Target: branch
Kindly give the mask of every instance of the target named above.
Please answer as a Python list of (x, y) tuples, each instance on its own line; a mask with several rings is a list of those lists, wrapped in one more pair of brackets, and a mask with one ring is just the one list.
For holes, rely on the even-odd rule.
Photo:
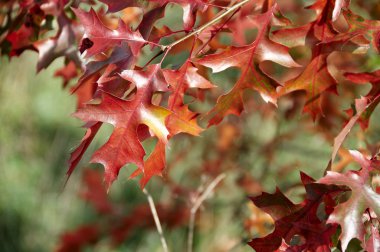
[(182, 42), (193, 36), (198, 36), (202, 31), (220, 21), (222, 18), (235, 11), (251, 0), (244, 0), (240, 2), (227, 9), (221, 14), (214, 19), (208, 22), (195, 30), (184, 37), (168, 45), (162, 45), (160, 49), (164, 51), (169, 50), (173, 47)]
[(214, 31), (206, 43), (201, 47), (196, 54), (196, 55), (202, 52), (203, 50), (211, 41), (224, 26), (229, 22), (232, 18), (239, 10), (240, 9), (236, 9), (221, 26), (220, 24), (220, 27), (215, 30)]
[[(231, 7), (225, 9), (225, 11), (214, 19), (205, 24), (187, 35), (184, 37), (168, 45), (166, 45), (154, 44), (160, 48), (160, 51), (155, 55), (146, 63), (144, 64), (143, 68), (144, 68), (148, 65), (155, 59), (164, 53), (165, 53), (163, 58), (161, 59), (161, 63), (162, 63), (168, 53), (173, 47), (182, 42), (193, 36), (198, 36), (202, 31), (218, 22), (224, 17), (233, 12), (233, 13), (226, 23), (227, 23), (232, 16), (238, 11), (238, 9), (251, 0), (244, 0), (236, 4)], [(224, 24), (220, 27), (222, 27), (226, 24)]]
[(219, 183), (222, 180), (227, 176), (223, 173), (216, 177), (196, 200), (190, 211), (189, 228), (188, 238), (187, 245), (187, 252), (192, 252), (193, 244), (194, 229), (195, 223), (195, 218), (197, 211), (202, 204), (212, 192), (214, 189)]
[(147, 197), (148, 202), (154, 219), (156, 226), (158, 232), (160, 237), (161, 242), (164, 252), (169, 252), (168, 248), (167, 243), (163, 234), (162, 226), (161, 225), (157, 212), (154, 202), (152, 197), (146, 189), (144, 187), (143, 192)]

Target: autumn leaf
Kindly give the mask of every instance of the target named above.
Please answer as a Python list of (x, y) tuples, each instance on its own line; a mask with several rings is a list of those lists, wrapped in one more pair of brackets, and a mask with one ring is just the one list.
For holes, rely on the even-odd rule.
[(231, 47), (223, 52), (206, 56), (193, 62), (203, 65), (212, 69), (214, 73), (220, 72), (231, 67), (237, 67), (241, 69), (241, 75), (239, 79), (232, 89), (227, 93), (219, 97), (216, 105), (210, 113), (213, 116), (209, 122), (209, 126), (217, 124), (226, 116), (230, 114), (239, 115), (243, 110), (243, 103), (242, 96), (245, 89), (252, 89), (258, 91), (265, 101), (276, 104), (277, 97), (276, 88), (281, 85), (266, 75), (259, 67), (259, 63), (263, 61), (271, 61), (287, 67), (298, 67), (299, 65), (294, 61), (290, 55), (287, 47), (274, 42), (269, 39), (268, 34), (269, 25), (273, 17), (277, 6), (273, 6), (270, 10), (263, 14), (256, 16), (257, 20), (255, 23), (260, 25), (258, 34), (254, 42), (246, 46), (238, 47)]
[[(202, 130), (197, 123), (197, 114), (189, 110), (188, 106), (184, 104), (184, 97), (187, 90), (191, 88), (206, 89), (214, 87), (211, 83), (198, 74), (196, 68), (192, 67), (190, 61), (187, 61), (179, 70), (173, 70), (165, 69), (163, 72), (164, 76), (172, 91), (169, 98), (168, 107), (171, 113), (166, 119), (165, 123), (170, 133), (169, 137), (181, 133), (186, 133), (197, 136)], [(166, 165), (165, 148), (165, 142), (159, 140), (152, 153), (144, 163), (144, 169), (143, 176), (140, 182), (142, 189), (153, 175), (161, 175)], [(137, 169), (131, 176), (131, 179), (139, 175), (142, 171), (141, 169)]]
[[(366, 109), (366, 111), (361, 114), (358, 120), (362, 129), (367, 129), (369, 125), (369, 121), (372, 114), (375, 109), (380, 101), (380, 70), (369, 73), (368, 72), (362, 73), (345, 73), (344, 76), (349, 80), (359, 85), (363, 84), (372, 83), (372, 88), (365, 97), (370, 103)], [(348, 114), (353, 114), (355, 111), (350, 110)]]
[(373, 252), (380, 251), (380, 236), (378, 228), (372, 225), (371, 228), (371, 235), (367, 241), (366, 240), (366, 244), (365, 248), (367, 252)]
[[(234, 15), (237, 16), (226, 24), (228, 28), (232, 33), (233, 37), (232, 38), (234, 42), (238, 45), (247, 45), (247, 31), (255, 30), (260, 28), (262, 19), (256, 17), (258, 10), (264, 11), (271, 8), (274, 3), (273, 1), (251, 1), (242, 7), (241, 11), (240, 11)], [(275, 7), (270, 26), (278, 28), (281, 27), (285, 27), (291, 25), (291, 21), (282, 15), (279, 8)]]
[(116, 46), (120, 46), (122, 42), (126, 42), (130, 47), (133, 54), (136, 55), (139, 53), (140, 49), (146, 42), (145, 40), (138, 31), (134, 31), (129, 27), (120, 19), (117, 29), (113, 30), (105, 26), (101, 21), (94, 10), (92, 8), (88, 13), (80, 9), (72, 9), (75, 13), (84, 27), (85, 33), (84, 38), (90, 39), (93, 45), (87, 49), (86, 53), (86, 57), (90, 57), (103, 52)]
[(133, 63), (133, 57), (132, 53), (130, 49), (127, 45), (123, 43), (120, 47), (115, 47), (110, 56), (104, 59), (100, 60), (96, 60), (88, 62), (85, 66), (85, 69), (82, 75), (79, 79), (77, 85), (73, 88), (72, 92), (76, 92), (77, 89), (80, 88), (83, 83), (90, 78), (99, 74), (101, 70), (112, 64), (118, 68), (113, 70), (120, 72), (124, 69), (130, 67)]
[(92, 204), (92, 205), (100, 214), (107, 215), (107, 214), (111, 215), (115, 213), (117, 209), (111, 202), (104, 187), (103, 182), (102, 174), (96, 170), (86, 169), (83, 174), (82, 181), (85, 186), (80, 195), (84, 199), (88, 202)]
[[(159, 4), (160, 7), (165, 6), (169, 3), (173, 3), (178, 4), (182, 7), (183, 11), (183, 21), (185, 30), (190, 30), (194, 25), (195, 21), (196, 11), (199, 10), (205, 11), (208, 6), (208, 0), (147, 0), (150, 2)], [(108, 5), (108, 12), (117, 12), (125, 8), (130, 7), (142, 7), (145, 3), (139, 0), (129, 0), (125, 1), (111, 0), (102, 0), (100, 1)]]
[(59, 29), (56, 38), (51, 38), (34, 43), (34, 45), (37, 50), (39, 54), (39, 57), (37, 65), (37, 72), (38, 72), (47, 67), (57, 58), (63, 56), (75, 63), (76, 67), (81, 67), (82, 63), (77, 50), (76, 45), (76, 35), (73, 26), (70, 21), (65, 15), (61, 15), (58, 20)]
[[(306, 191), (306, 197), (305, 201), (297, 205), (293, 203), (277, 188), (274, 194), (263, 193), (262, 195), (251, 198), (255, 205), (270, 215), (275, 220), (275, 229), (272, 233), (262, 238), (256, 238), (247, 243), (258, 252), (275, 251), (286, 243), (292, 251), (326, 251), (331, 247), (332, 243), (331, 236), (336, 232), (336, 225), (326, 224), (324, 220), (318, 216), (318, 209), (323, 202), (325, 205), (325, 213), (330, 214), (328, 209), (333, 201), (334, 195), (342, 191), (338, 186), (328, 186), (320, 184), (315, 184), (313, 179), (301, 172), (301, 178)], [(299, 236), (303, 240), (302, 244), (290, 245), (292, 240), (295, 236)]]
[(138, 169), (133, 172), (130, 177), (131, 179), (136, 177), (140, 175), (141, 174), (143, 175), (141, 179), (140, 180), (140, 188), (144, 188), (147, 183), (153, 176), (157, 175), (161, 176), (163, 171), (166, 166), (166, 151), (165, 146), (166, 148), (166, 143), (162, 141), (158, 141), (153, 151), (150, 155), (144, 162), (144, 170)]
[[(352, 193), (349, 199), (345, 202), (338, 205), (328, 219), (328, 223), (336, 223), (340, 225), (342, 229), (342, 232), (340, 236), (343, 251), (346, 251), (349, 242), (355, 237), (364, 243), (365, 230), (362, 217), (364, 213), (368, 208), (375, 212), (376, 216), (380, 216), (380, 195), (373, 191), (369, 182), (369, 173), (372, 167), (362, 167), (361, 171), (349, 171), (343, 174), (331, 171), (327, 171), (327, 175), (320, 179), (317, 183), (328, 184), (332, 184), (346, 186), (351, 189)], [(360, 153), (351, 151), (351, 155), (357, 160)], [(362, 160), (365, 159), (361, 157)]]
[(168, 103), (168, 107), (173, 113), (168, 117), (167, 121), (167, 125), (170, 130), (171, 134), (177, 134), (182, 132), (197, 136), (202, 130), (198, 125), (196, 120), (197, 118), (197, 114), (189, 110), (188, 105), (184, 103), (184, 97), (187, 90), (192, 89), (209, 89), (215, 87), (210, 82), (203, 77), (197, 73), (197, 69), (193, 66), (190, 61), (186, 61), (186, 62), (180, 69), (176, 70), (164, 70), (164, 74), (165, 78), (170, 86), (172, 91), (169, 98)]
[(69, 81), (73, 79), (78, 76), (78, 70), (74, 62), (73, 61), (69, 61), (69, 63), (64, 66), (56, 71), (54, 74), (55, 77), (61, 77), (63, 81), (63, 87), (65, 87), (68, 85)]
[(100, 0), (100, 2), (102, 2), (108, 6), (108, 12), (117, 12), (122, 10), (128, 7), (138, 7), (142, 6), (141, 2), (143, 1), (139, 0), (125, 0), (121, 1), (117, 0)]
[(90, 101), (97, 96), (96, 92), (98, 88), (98, 83), (97, 83), (99, 76), (100, 75), (94, 75), (82, 82), (80, 86), (78, 87), (72, 87), (72, 90), (75, 90), (74, 95), (76, 96), (77, 100), (77, 108), (82, 108), (86, 103)]
[[(0, 45), (1, 51), (8, 52), (9, 57), (17, 56), (21, 55), (25, 50), (35, 50), (33, 43), (37, 42), (40, 38), (40, 33), (46, 32), (47, 28), (40, 25), (46, 22), (46, 14), (41, 8), (40, 4), (29, 3), (22, 7), (14, 17), (9, 12), (5, 19), (7, 21), (5, 27), (1, 26), (2, 27), (0, 31), (1, 33), (0, 42), (6, 41), (6, 43)], [(10, 2), (10, 6), (15, 3)]]
[(337, 84), (336, 80), (332, 77), (327, 67), (327, 54), (323, 54), (316, 57), (310, 62), (302, 73), (297, 77), (293, 79), (286, 82), (283, 87), (278, 87), (277, 89), (279, 96), (298, 90), (306, 90), (306, 96), (307, 102), (303, 111), (311, 113), (314, 119), (316, 118), (317, 114), (321, 113), (320, 110), (321, 110), (319, 101), (320, 95), (324, 92), (328, 90), (334, 90)]
[(338, 152), (343, 142), (362, 114), (367, 108), (369, 104), (367, 98), (363, 97), (363, 98), (355, 100), (355, 108), (356, 114), (350, 118), (348, 122), (340, 132), (334, 139), (334, 144), (332, 153), (331, 162), (334, 162), (336, 155)]
[(153, 134), (166, 144), (169, 132), (165, 125), (165, 120), (171, 113), (170, 111), (161, 107), (153, 105), (151, 102), (154, 92), (167, 90), (166, 84), (159, 65), (152, 65), (146, 71), (138, 70), (126, 70), (121, 73), (122, 78), (130, 81), (136, 86), (137, 90), (132, 100), (125, 100), (103, 93), (103, 101), (99, 104), (90, 104), (77, 111), (74, 115), (84, 121), (88, 121), (103, 122), (111, 124), (115, 127), (110, 139), (100, 149), (96, 151), (92, 157), (91, 162), (100, 163), (105, 167), (105, 180), (108, 188), (115, 179), (116, 179), (120, 169), (127, 163), (134, 163), (144, 172), (144, 159), (145, 153), (138, 136), (137, 130), (140, 124), (144, 124), (149, 127)]
[(102, 124), (101, 122), (89, 122), (83, 127), (87, 128), (86, 132), (79, 145), (71, 152), (70, 156), (69, 161), (68, 160), (69, 166), (66, 175), (68, 180), (69, 178), (82, 158), (85, 152), (91, 143), (93, 139), (97, 133)]
[(348, 30), (335, 36), (325, 40), (326, 43), (334, 41), (347, 41), (351, 40), (363, 46), (372, 44), (372, 47), (378, 52), (380, 52), (380, 44), (379, 40), (380, 28), (380, 20), (367, 20), (349, 10), (345, 10), (342, 12), (348, 26)]
[(333, 10), (332, 17), (332, 21), (336, 21), (338, 18), (341, 12), (342, 8), (345, 8), (349, 6), (350, 0), (335, 0), (334, 8)]
[(300, 75), (292, 79), (285, 82), (283, 86), (278, 88), (279, 96), (282, 96), (296, 90), (304, 90), (306, 94), (306, 103), (304, 106), (304, 112), (310, 113), (314, 121), (318, 115), (323, 115), (321, 104), (321, 99), (327, 92), (332, 93), (337, 93), (336, 88), (338, 84), (334, 77), (332, 76), (328, 67), (328, 57), (334, 52), (347, 51), (352, 52), (357, 48), (342, 40), (336, 40), (338, 33), (333, 27), (330, 13), (335, 12), (334, 17), (339, 14), (340, 9), (345, 5), (342, 1), (336, 1), (334, 11), (329, 1), (321, 0), (316, 2), (307, 8), (315, 11), (317, 15), (315, 21), (299, 27), (276, 30), (273, 34), (272, 39), (277, 42), (291, 47), (306, 46), (312, 51), (311, 60)]
[[(144, 39), (148, 39), (150, 36), (151, 32), (154, 27), (156, 21), (164, 16), (165, 10), (165, 6), (161, 6), (153, 9), (144, 14), (143, 19), (139, 25), (138, 28), (139, 32), (140, 32)], [(119, 1), (117, 0), (117, 2), (121, 2)]]
[(55, 250), (58, 252), (80, 252), (84, 247), (97, 242), (100, 237), (100, 231), (97, 226), (93, 225), (84, 225), (86, 226), (82, 226), (77, 229), (70, 232), (68, 232), (62, 235), (60, 239), (60, 246)]
[(192, 29), (195, 23), (195, 19), (197, 10), (205, 11), (207, 9), (209, 0), (149, 0), (152, 2), (156, 2), (160, 4), (161, 6), (170, 3), (174, 3), (178, 4), (182, 7), (183, 11), (183, 17), (184, 29), (188, 31)]

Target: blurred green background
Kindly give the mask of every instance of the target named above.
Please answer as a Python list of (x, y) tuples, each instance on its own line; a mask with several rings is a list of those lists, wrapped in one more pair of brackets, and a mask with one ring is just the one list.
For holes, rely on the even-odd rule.
[(36, 53), (26, 52), (19, 58), (15, 58), (10, 62), (4, 56), (0, 62), (0, 116), (2, 124), (0, 128), (0, 165), (1, 169), (0, 184), (0, 251), (51, 251), (57, 241), (57, 237), (62, 230), (76, 224), (81, 219), (83, 206), (76, 196), (78, 184), (78, 177), (74, 176), (69, 186), (61, 193), (64, 180), (66, 161), (70, 148), (74, 146), (81, 136), (81, 131), (78, 127), (79, 123), (68, 117), (75, 108), (75, 99), (62, 90), (60, 80), (56, 78), (52, 78), (54, 67), (37, 75), (34, 67), (36, 63)]

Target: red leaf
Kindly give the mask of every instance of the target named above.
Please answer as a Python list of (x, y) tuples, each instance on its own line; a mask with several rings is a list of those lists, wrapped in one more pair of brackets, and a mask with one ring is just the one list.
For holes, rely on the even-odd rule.
[(100, 233), (97, 227), (92, 225), (88, 225), (78, 228), (78, 229), (71, 232), (66, 233), (61, 237), (60, 246), (58, 247), (56, 251), (59, 252), (78, 252), (82, 251), (82, 248), (90, 244), (96, 243), (99, 239)]
[(349, 6), (350, 0), (335, 0), (335, 3), (332, 15), (332, 20), (335, 21), (337, 20), (341, 12), (341, 9)]
[(69, 81), (73, 79), (78, 76), (78, 71), (76, 66), (74, 62), (72, 61), (71, 60), (68, 64), (61, 68), (57, 70), (54, 74), (54, 76), (59, 77), (61, 77), (63, 80), (63, 87), (65, 87), (68, 85)]
[(196, 120), (197, 114), (189, 110), (188, 106), (184, 104), (184, 98), (186, 91), (191, 88), (204, 89), (209, 89), (214, 87), (210, 82), (203, 77), (197, 73), (197, 69), (191, 65), (190, 61), (186, 61), (186, 62), (180, 69), (176, 70), (164, 70), (164, 74), (165, 78), (170, 85), (173, 91), (170, 95), (168, 103), (168, 107), (173, 113), (168, 117), (167, 121), (167, 125), (170, 131), (174, 135), (183, 132), (197, 136), (202, 130), (198, 125)]
[[(288, 244), (288, 251), (328, 251), (332, 244), (331, 237), (336, 232), (336, 226), (327, 224), (316, 214), (321, 203), (325, 203), (327, 215), (328, 214), (327, 207), (331, 205), (332, 198), (336, 193), (342, 190), (335, 186), (327, 186), (313, 183), (314, 180), (301, 172), (302, 181), (306, 189), (307, 195), (305, 201), (297, 205), (293, 204), (290, 200), (277, 189), (274, 194), (263, 193), (262, 195), (252, 198), (251, 199), (256, 206), (272, 216), (275, 221), (275, 230), (266, 237), (253, 239), (248, 244), (258, 252), (276, 251), (281, 245)], [(294, 236), (300, 236), (303, 241), (303, 244), (294, 245), (290, 246), (290, 242)]]
[(367, 252), (376, 252), (380, 251), (380, 236), (378, 228), (372, 225), (371, 228), (371, 235), (367, 241), (366, 240), (366, 244), (365, 248)]
[(345, 77), (349, 80), (353, 82), (358, 84), (362, 84), (371, 83), (375, 85), (378, 83), (380, 83), (380, 70), (369, 73), (368, 72), (362, 73), (345, 73)]
[(340, 41), (350, 41), (348, 40), (356, 41), (360, 45), (365, 46), (369, 45), (369, 41), (372, 42), (373, 48), (379, 52), (379, 44), (378, 35), (380, 31), (380, 21), (376, 20), (367, 20), (360, 16), (355, 14), (349, 10), (343, 10), (343, 14), (349, 27), (347, 31), (325, 40), (325, 42)]
[(184, 29), (187, 30), (191, 30), (195, 23), (196, 11), (199, 10), (204, 11), (207, 9), (209, 0), (149, 0), (152, 2), (156, 2), (160, 4), (161, 6), (165, 5), (169, 3), (175, 3), (180, 5), (183, 9), (183, 17)]
[(348, 201), (345, 202), (338, 205), (330, 216), (328, 220), (329, 223), (336, 223), (340, 225), (342, 229), (342, 232), (340, 236), (343, 251), (345, 251), (351, 239), (356, 238), (363, 242), (364, 245), (365, 230), (362, 217), (366, 209), (368, 208), (372, 210), (376, 213), (376, 216), (380, 216), (380, 195), (375, 192), (371, 187), (369, 179), (370, 166), (367, 166), (367, 164), (358, 152), (350, 152), (354, 154), (354, 159), (359, 161), (362, 166), (363, 164), (361, 171), (349, 171), (343, 174), (338, 173), (336, 172), (328, 171), (326, 176), (320, 179), (318, 183), (348, 186), (353, 191)]
[(141, 1), (137, 0), (122, 0), (124, 1), (116, 0), (99, 0), (104, 3), (108, 6), (108, 12), (117, 12), (125, 8), (130, 7), (138, 7), (141, 5), (137, 4)]
[(300, 66), (289, 56), (288, 48), (272, 41), (268, 38), (269, 25), (273, 17), (277, 6), (274, 6), (264, 14), (256, 16), (256, 20), (255, 24), (259, 25), (259, 32), (254, 42), (249, 45), (240, 47), (231, 47), (221, 53), (206, 56), (201, 59), (196, 61), (196, 63), (212, 68), (213, 72), (219, 72), (231, 67), (237, 67), (241, 68), (241, 75), (238, 81), (230, 91), (219, 98), (215, 107), (210, 113), (214, 116), (209, 122), (209, 126), (217, 124), (226, 116), (230, 114), (239, 115), (243, 109), (243, 105), (242, 96), (245, 89), (249, 88), (258, 91), (265, 101), (276, 104), (277, 95), (276, 88), (280, 85), (276, 81), (270, 78), (261, 71), (258, 64), (263, 61), (272, 61), (287, 67), (296, 67)]
[(89, 122), (84, 126), (88, 129), (87, 130), (84, 137), (82, 138), (81, 142), (78, 147), (76, 147), (74, 151), (71, 152), (70, 158), (68, 162), (69, 162), (69, 167), (67, 173), (66, 173), (68, 178), (66, 179), (70, 179), (69, 178), (76, 167), (80, 161), (82, 157), (98, 131), (102, 124), (103, 123), (97, 122)]
[(76, 35), (73, 26), (70, 21), (65, 15), (58, 16), (58, 21), (59, 29), (57, 33), (56, 37), (38, 41), (39, 42), (34, 43), (34, 47), (38, 50), (39, 56), (37, 66), (37, 73), (43, 69), (48, 67), (55, 59), (59, 57), (64, 56), (74, 62), (76, 66), (81, 67), (82, 63), (76, 50)]
[(154, 92), (167, 90), (164, 78), (161, 73), (159, 65), (149, 66), (148, 71), (127, 70), (123, 71), (121, 76), (135, 84), (137, 89), (136, 93), (131, 100), (125, 100), (103, 93), (103, 100), (101, 104), (95, 105), (88, 105), (78, 111), (73, 115), (85, 121), (92, 121), (105, 122), (113, 125), (115, 128), (109, 140), (98, 150), (93, 155), (91, 162), (100, 163), (105, 167), (105, 179), (108, 188), (115, 179), (116, 179), (120, 169), (127, 163), (135, 163), (140, 169), (144, 171), (144, 165), (143, 158), (145, 153), (138, 136), (137, 130), (139, 125), (143, 124), (147, 125), (150, 129), (162, 142), (167, 143), (167, 139), (169, 132), (165, 125), (165, 121), (167, 117), (171, 112), (161, 107), (153, 105), (151, 101)]
[(89, 78), (95, 75), (99, 74), (99, 71), (112, 64), (117, 66), (117, 68), (112, 70), (120, 72), (122, 68), (123, 69), (131, 66), (133, 61), (133, 57), (131, 52), (129, 48), (124, 44), (121, 46), (115, 48), (111, 54), (107, 59), (95, 61), (91, 61), (85, 65), (85, 71), (79, 80), (76, 86), (73, 90), (74, 92)]
[[(379, 103), (380, 101), (380, 70), (374, 72), (370, 73), (346, 73), (345, 76), (347, 79), (357, 84), (364, 84), (368, 83), (368, 82), (372, 84), (372, 89), (367, 93), (368, 94), (364, 97), (367, 98), (370, 103), (367, 108), (365, 112), (361, 114), (358, 120), (362, 129), (367, 129), (369, 124), (369, 120), (373, 112)], [(352, 114), (355, 112), (351, 110), (350, 109), (349, 113)]]
[[(184, 30), (190, 30), (194, 26), (196, 13), (197, 10), (205, 11), (208, 6), (208, 0), (148, 0), (151, 2), (157, 3), (161, 6), (165, 6), (169, 3), (175, 3), (180, 5), (183, 9), (184, 15), (183, 13)], [(119, 0), (102, 0), (100, 1), (108, 5), (108, 12), (116, 12), (128, 7), (140, 7), (143, 5), (141, 1), (135, 0), (117, 1)]]
[(95, 75), (94, 75), (87, 79), (83, 82), (82, 82), (80, 86), (78, 87), (71, 88), (71, 91), (75, 89), (75, 93), (74, 93), (77, 98), (77, 108), (82, 108), (85, 104), (86, 103), (93, 99), (98, 86), (97, 82), (96, 82), (99, 76)]
[(18, 30), (11, 33), (7, 35), (6, 40), (10, 42), (11, 46), (11, 50), (10, 51), (9, 56), (19, 56), (24, 50), (33, 48), (31, 39), (36, 35), (34, 35), (35, 31), (30, 27), (28, 27), (24, 25)]
[(346, 137), (362, 114), (368, 106), (368, 101), (365, 97), (360, 99), (356, 99), (355, 102), (355, 107), (356, 113), (349, 121), (334, 140), (333, 152), (332, 153), (331, 161), (332, 163), (335, 159), (336, 155)]
[[(312, 54), (311, 61), (299, 76), (286, 82), (283, 88), (279, 88), (279, 95), (281, 96), (296, 90), (305, 90), (307, 100), (304, 108), (304, 112), (309, 112), (315, 120), (318, 115), (323, 114), (321, 106), (321, 97), (327, 92), (332, 92), (336, 93), (336, 88), (337, 82), (330, 73), (328, 69), (327, 59), (330, 54), (335, 51), (352, 51), (357, 48), (349, 43), (345, 43), (341, 40), (335, 40), (338, 34), (333, 27), (330, 18), (333, 6), (330, 1), (322, 0), (315, 2), (312, 6), (308, 7), (316, 12), (317, 16), (315, 21), (300, 27), (279, 30), (274, 33), (273, 39), (278, 42), (292, 47), (301, 46), (306, 46), (311, 49)], [(341, 3), (337, 3), (335, 6), (336, 13), (338, 14), (338, 10)]]
[(118, 28), (114, 30), (110, 29), (103, 24), (93, 9), (91, 9), (88, 13), (82, 10), (78, 9), (72, 9), (79, 18), (85, 30), (85, 37), (88, 37), (94, 44), (87, 50), (86, 57), (90, 57), (103, 52), (107, 50), (116, 46), (120, 46), (122, 42), (127, 42), (131, 49), (133, 54), (136, 55), (139, 53), (140, 49), (146, 42), (145, 40), (138, 31), (132, 31), (120, 18)]
[(104, 72), (97, 81), (98, 87), (98, 91), (101, 92), (105, 92), (113, 95), (120, 98), (124, 97), (131, 87), (131, 83), (124, 79), (120, 77), (119, 73), (120, 69), (117, 65), (111, 64), (107, 66), (107, 67), (104, 71)]
[(85, 185), (86, 185), (86, 189), (81, 192), (81, 196), (87, 201), (90, 202), (97, 211), (102, 214), (111, 214), (115, 212), (114, 206), (112, 204), (109, 200), (109, 198), (103, 184), (103, 179), (101, 173), (87, 168), (84, 172), (82, 180)]
[[(146, 161), (144, 161), (144, 169), (143, 176), (140, 181), (140, 187), (143, 189), (152, 176), (159, 175), (161, 176), (164, 169), (166, 165), (165, 147), (165, 143), (161, 141), (158, 141), (153, 151)], [(137, 169), (129, 178), (133, 178), (139, 175), (142, 171), (141, 169)]]
[(307, 102), (305, 105), (304, 111), (310, 113), (315, 120), (317, 115), (321, 113), (320, 101), (320, 97), (323, 92), (330, 90), (335, 88), (337, 84), (336, 80), (331, 76), (327, 67), (327, 54), (323, 54), (318, 56), (317, 56), (312, 60), (301, 74), (297, 77), (293, 79), (286, 82), (283, 87), (279, 87), (278, 90), (280, 96), (298, 90), (306, 90), (306, 96)]

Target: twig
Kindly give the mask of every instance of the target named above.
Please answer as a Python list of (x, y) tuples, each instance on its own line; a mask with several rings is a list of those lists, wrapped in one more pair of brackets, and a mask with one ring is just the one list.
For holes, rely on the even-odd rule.
[(202, 31), (218, 22), (224, 17), (238, 9), (251, 0), (244, 0), (236, 4), (231, 7), (226, 9), (226, 11), (225, 11), (214, 19), (208, 22), (195, 30), (184, 37), (168, 45), (162, 45), (161, 48), (163, 50), (170, 50), (170, 48), (171, 48), (182, 42), (195, 35), (199, 35)]
[[(231, 13), (236, 11), (245, 4), (251, 0), (244, 0), (228, 8), (218, 16), (215, 19), (211, 20), (205, 24), (198, 28), (193, 31), (192, 32), (168, 45), (166, 45), (154, 44), (160, 48), (160, 52), (159, 52), (150, 59), (144, 66), (145, 67), (149, 64), (155, 59), (164, 53), (165, 53), (163, 58), (162, 58), (161, 62), (164, 62), (163, 61), (170, 50), (175, 46), (188, 39), (193, 36), (198, 36), (202, 31), (218, 22), (224, 17)], [(233, 13), (233, 14), (229, 19), (235, 14), (236, 13)]]
[(194, 227), (195, 225), (195, 218), (197, 211), (202, 204), (212, 192), (214, 189), (219, 183), (222, 180), (227, 176), (223, 173), (216, 177), (208, 186), (203, 192), (197, 199), (194, 204), (191, 208), (190, 212), (189, 225), (189, 230), (187, 244), (187, 252), (192, 252), (193, 246)]
[(162, 228), (157, 212), (154, 202), (152, 197), (146, 189), (145, 187), (143, 190), (143, 192), (147, 197), (148, 202), (154, 219), (158, 233), (159, 233), (160, 238), (164, 252), (169, 252), (166, 240), (165, 239)]
[(229, 22), (232, 18), (239, 10), (240, 9), (236, 9), (226, 21), (215, 30), (213, 32), (210, 37), (207, 41), (201, 48), (202, 49), (199, 49), (197, 54), (201, 53), (203, 50), (211, 41), (224, 26)]

